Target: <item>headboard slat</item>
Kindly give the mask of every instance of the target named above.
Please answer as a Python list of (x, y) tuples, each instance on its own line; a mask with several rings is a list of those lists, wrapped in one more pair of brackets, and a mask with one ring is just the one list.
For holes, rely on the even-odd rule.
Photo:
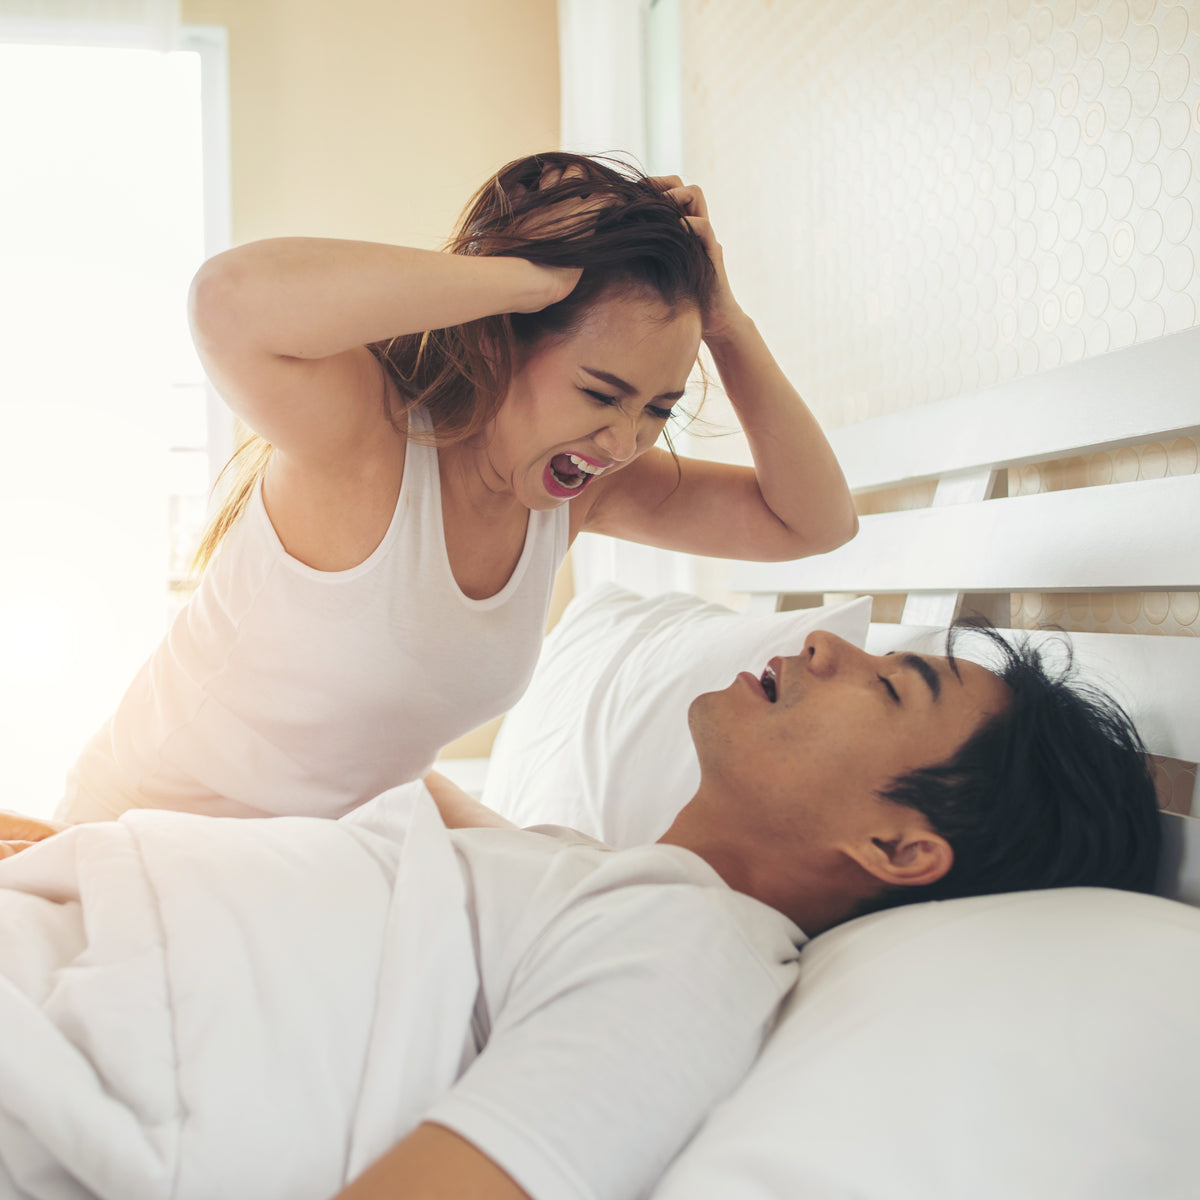
[(739, 591), (829, 592), (1189, 590), (1200, 577), (1200, 476), (1184, 476), (863, 517), (857, 539), (829, 554), (782, 564), (741, 563), (734, 571), (730, 586)]
[(1162, 817), (1163, 841), (1163, 855), (1157, 890), (1161, 894), (1170, 896), (1200, 908), (1200, 820), (1186, 818), (1164, 813)]
[(924, 405), (835, 430), (829, 437), (853, 491), (864, 491), (910, 483), (974, 469), (1010, 466), (1166, 438), (1195, 435), (1200, 429), (1200, 331), (1199, 327), (1001, 385), (977, 393)]

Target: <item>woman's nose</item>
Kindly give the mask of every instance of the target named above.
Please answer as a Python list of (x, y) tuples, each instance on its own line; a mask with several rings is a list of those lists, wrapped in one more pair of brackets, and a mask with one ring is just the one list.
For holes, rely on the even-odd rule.
[(637, 450), (639, 429), (637, 418), (614, 408), (613, 415), (601, 429), (596, 432), (594, 439), (603, 452), (617, 462), (624, 462), (633, 457)]

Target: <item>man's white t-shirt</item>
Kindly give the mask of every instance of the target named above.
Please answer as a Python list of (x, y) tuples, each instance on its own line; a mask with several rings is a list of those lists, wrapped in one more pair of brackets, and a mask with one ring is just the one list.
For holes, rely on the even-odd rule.
[(544, 826), (531, 831), (469, 829), (450, 833), (467, 885), (481, 984), (472, 1024), (479, 1055), (425, 1119), (447, 1126), (482, 1150), (537, 1200), (635, 1196), (649, 1186), (695, 1131), (713, 1105), (734, 1088), (752, 1063), (795, 976), (801, 932), (777, 911), (733, 890), (699, 857), (679, 847), (653, 845), (616, 852), (572, 830)]
[(779, 913), (730, 889), (702, 859), (681, 848), (655, 845), (615, 852), (568, 830), (447, 830), (422, 783), (387, 792), (339, 821), (297, 817), (252, 821), (150, 811), (73, 829), (0, 863), (0, 1015), (7, 1033), (0, 1059), (0, 1195), (92, 1195), (105, 1198), (241, 1196), (325, 1200), (426, 1119), (447, 1126), (481, 1149), (536, 1200), (641, 1196), (751, 1064), (796, 973), (798, 930)]

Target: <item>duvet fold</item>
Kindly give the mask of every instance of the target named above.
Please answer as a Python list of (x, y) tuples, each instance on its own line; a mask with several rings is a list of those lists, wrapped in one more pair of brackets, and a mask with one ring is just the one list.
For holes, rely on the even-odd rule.
[(353, 817), (338, 822), (299, 818), (247, 821), (136, 811), (116, 822), (77, 827), (0, 864), (0, 1194), (46, 1200), (201, 1200), (238, 1195), (295, 1200), (328, 1198), (419, 1122), (422, 1113), (450, 1086), (474, 1052), (468, 1034), (478, 981), (463, 880), (450, 840), (424, 787), (412, 784), (382, 795)]

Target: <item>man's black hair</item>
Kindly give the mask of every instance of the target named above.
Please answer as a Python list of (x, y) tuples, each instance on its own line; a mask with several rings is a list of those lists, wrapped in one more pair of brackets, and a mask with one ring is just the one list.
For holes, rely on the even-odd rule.
[(1111, 696), (1073, 677), (1070, 644), (1063, 638), (1064, 665), (1051, 669), (1045, 652), (1025, 640), (1011, 642), (985, 623), (967, 619), (951, 629), (946, 646), (950, 658), (959, 633), (969, 628), (990, 641), (1002, 660), (995, 672), (1012, 691), (1006, 710), (983, 724), (948, 761), (898, 777), (881, 793), (885, 799), (918, 810), (954, 850), (954, 865), (940, 881), (925, 887), (891, 889), (867, 908), (972, 895), (1067, 886), (1100, 886), (1147, 892), (1154, 887), (1160, 852), (1160, 830), (1155, 789), (1147, 751), (1128, 714)]

